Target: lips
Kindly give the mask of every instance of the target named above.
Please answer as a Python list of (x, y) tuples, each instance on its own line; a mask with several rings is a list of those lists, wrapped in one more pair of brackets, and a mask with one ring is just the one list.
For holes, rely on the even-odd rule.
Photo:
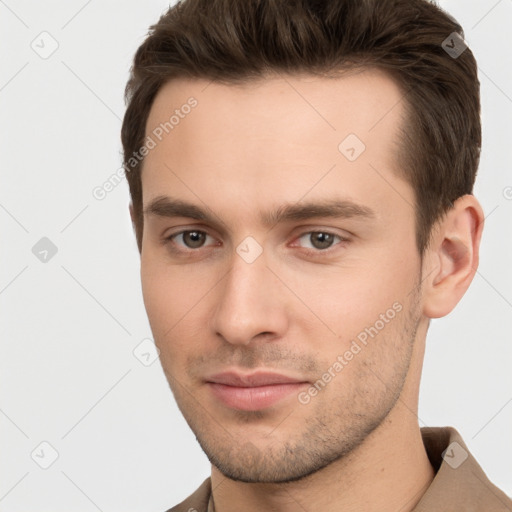
[(280, 374), (268, 372), (258, 372), (251, 374), (243, 374), (235, 372), (225, 372), (210, 376), (205, 381), (214, 398), (228, 408), (247, 411), (253, 411), (265, 409), (284, 400), (296, 394), (305, 386), (310, 385), (306, 381)]
[(234, 372), (224, 372), (212, 376), (206, 379), (206, 382), (210, 382), (232, 386), (241, 387), (253, 387), (283, 384), (287, 384), (305, 382), (304, 380), (290, 377), (280, 374), (269, 372), (261, 372), (245, 375)]

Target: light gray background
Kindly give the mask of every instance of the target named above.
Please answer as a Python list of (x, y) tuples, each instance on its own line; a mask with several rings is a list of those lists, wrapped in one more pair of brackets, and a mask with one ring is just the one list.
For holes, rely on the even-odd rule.
[[(0, 223), (2, 232), (0, 276), (1, 346), (0, 369), (0, 511), (163, 511), (187, 497), (209, 474), (210, 465), (177, 408), (158, 361), (145, 367), (132, 352), (150, 333), (142, 299), (139, 274), (139, 257), (128, 213), (129, 194), (125, 180), (100, 201), (91, 194), (120, 168), (120, 127), (124, 110), (123, 93), (132, 57), (150, 27), (168, 7), (167, 1), (52, 1), (0, 0), (0, 56), (1, 154)], [(463, 24), (468, 42), (479, 63), (483, 112), (483, 153), (475, 192), (487, 216), (478, 274), (464, 299), (450, 316), (433, 321), (428, 337), (419, 413), (420, 425), (455, 425), (491, 480), (512, 495), (512, 343), (512, 241), (512, 68), (510, 64), (512, 0), (488, 1), (447, 0), (439, 3)], [(44, 264), (32, 252), (33, 245), (46, 236), (59, 248), (57, 254)], [(58, 49), (45, 60), (30, 45), (49, 52), (52, 42), (43, 30), (59, 43)], [(37, 465), (50, 462), (51, 451), (42, 441), (51, 444), (60, 456), (47, 470)]]

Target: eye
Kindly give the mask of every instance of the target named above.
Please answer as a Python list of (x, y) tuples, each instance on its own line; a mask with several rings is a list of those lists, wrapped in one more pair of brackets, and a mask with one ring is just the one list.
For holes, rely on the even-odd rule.
[[(168, 240), (171, 244), (184, 247), (190, 250), (202, 248), (207, 238), (211, 238), (213, 241), (213, 238), (204, 231), (196, 230), (185, 230), (171, 235), (165, 238), (167, 242)], [(174, 240), (181, 240), (181, 244)]]
[(306, 245), (308, 252), (316, 252), (316, 253), (328, 250), (333, 246), (335, 239), (337, 239), (341, 242), (347, 241), (349, 240), (333, 233), (325, 231), (312, 231), (303, 234), (296, 240), (304, 240), (306, 244), (309, 243), (309, 247)]

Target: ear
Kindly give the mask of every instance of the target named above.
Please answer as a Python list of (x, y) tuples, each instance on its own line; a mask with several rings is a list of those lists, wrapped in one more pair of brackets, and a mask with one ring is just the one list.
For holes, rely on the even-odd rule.
[(430, 318), (440, 318), (451, 312), (467, 290), (476, 272), (479, 261), (479, 249), (484, 223), (484, 215), (480, 204), (473, 195), (464, 195), (458, 199), (440, 222), (434, 231), (430, 244), (426, 251), (422, 267), (422, 275), (426, 276), (423, 283), (423, 314)]

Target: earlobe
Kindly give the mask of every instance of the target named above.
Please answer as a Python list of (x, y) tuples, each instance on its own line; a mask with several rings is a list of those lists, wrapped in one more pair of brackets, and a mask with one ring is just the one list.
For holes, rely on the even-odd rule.
[(423, 311), (424, 315), (430, 318), (440, 318), (451, 312), (467, 290), (477, 270), (479, 259), (479, 247), (483, 229), (484, 217), (481, 206), (473, 195), (465, 195), (458, 199), (440, 222), (433, 237), (425, 258), (422, 272), (425, 277)]

